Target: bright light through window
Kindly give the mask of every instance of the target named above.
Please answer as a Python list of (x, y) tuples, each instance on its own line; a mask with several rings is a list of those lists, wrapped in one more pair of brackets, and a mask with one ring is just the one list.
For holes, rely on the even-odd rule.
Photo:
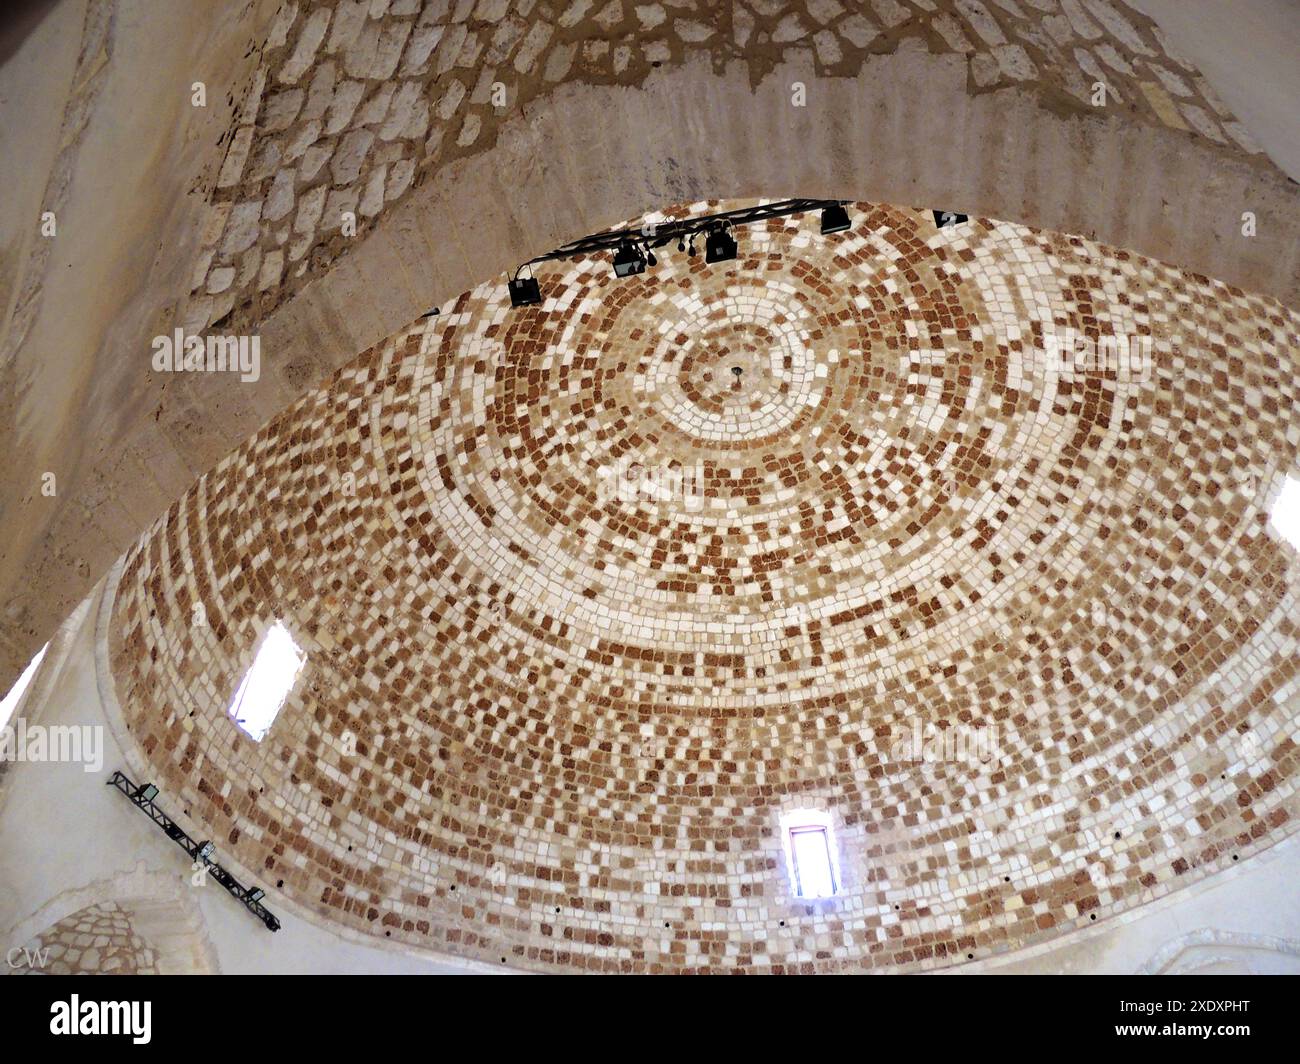
[(830, 815), (822, 811), (807, 810), (787, 814), (782, 817), (782, 832), (788, 867), (796, 896), (804, 898), (822, 898), (834, 896), (837, 890), (836, 861)]
[(1282, 490), (1271, 509), (1270, 518), (1272, 524), (1279, 534), (1298, 550), (1300, 550), (1300, 479), (1287, 477)]
[(797, 891), (800, 897), (826, 897), (834, 894), (834, 887), (830, 856), (828, 834), (824, 828), (802, 828), (791, 830), (791, 841), (797, 880)]
[(229, 712), (239, 727), (257, 742), (263, 739), (286, 700), (305, 661), (305, 654), (296, 644), (283, 624), (277, 621), (268, 631), (257, 653), (253, 664), (236, 691)]
[(35, 656), (17, 680), (13, 687), (0, 703), (0, 728), (5, 727), (9, 722), (25, 692), (32, 680), (50, 644), (46, 643)]

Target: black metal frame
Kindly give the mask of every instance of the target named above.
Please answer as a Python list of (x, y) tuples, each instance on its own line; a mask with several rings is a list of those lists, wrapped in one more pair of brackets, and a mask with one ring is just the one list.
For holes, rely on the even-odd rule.
[(588, 236), (521, 264), (513, 276), (516, 280), (524, 268), (543, 262), (585, 257), (604, 251), (616, 250), (623, 244), (630, 243), (651, 250), (665, 245), (674, 240), (683, 241), (714, 229), (754, 224), (771, 219), (806, 213), (832, 206), (848, 205), (849, 200), (789, 199), (765, 205), (687, 218), (652, 223), (640, 228), (626, 228)]
[(215, 880), (260, 920), (272, 932), (277, 931), (281, 925), (278, 919), (258, 901), (252, 898), (253, 891), (243, 886), (222, 866), (199, 852), (205, 844), (195, 841), (150, 800), (142, 797), (143, 786), (137, 786), (120, 771), (115, 771), (107, 782), (129, 798), (138, 807), (195, 861), (204, 863)]

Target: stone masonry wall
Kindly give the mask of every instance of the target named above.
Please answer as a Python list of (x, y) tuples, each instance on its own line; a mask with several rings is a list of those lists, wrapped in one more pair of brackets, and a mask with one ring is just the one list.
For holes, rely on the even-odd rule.
[(135, 931), (130, 913), (114, 903), (102, 903), (85, 908), (64, 919), (43, 933), (26, 947), (31, 956), (48, 951), (48, 960), (41, 968), (27, 971), (53, 975), (121, 974), (159, 974), (156, 950)]
[(824, 76), (852, 76), (873, 55), (913, 46), (967, 56), (971, 92), (1031, 85), (1045, 107), (1068, 111), (1094, 108), (1097, 82), (1106, 85), (1106, 107), (1124, 108), (1139, 122), (1162, 124), (1254, 156), (1260, 150), (1189, 63), (1179, 58), (1150, 19), (1113, 0), (880, 0), (852, 5), (833, 0), (752, 0), (733, 4), (507, 0), (340, 0), (336, 3), (287, 1), (279, 10), (212, 194), (202, 253), (195, 267), (187, 326), (195, 330), (229, 319), (236, 327), (259, 321), (310, 278), (324, 272), (353, 240), (342, 228), (350, 211), (358, 238), (427, 174), (493, 144), (499, 123), (565, 81), (638, 85), (653, 69), (704, 52), (717, 67), (746, 63), (753, 83), (791, 53), (806, 52)]

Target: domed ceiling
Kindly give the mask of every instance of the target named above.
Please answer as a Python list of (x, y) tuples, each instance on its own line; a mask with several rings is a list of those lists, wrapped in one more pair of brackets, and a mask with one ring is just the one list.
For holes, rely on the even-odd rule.
[[(711, 266), (668, 247), (645, 275), (618, 280), (604, 259), (541, 266), (543, 306), (512, 310), (503, 283), (487, 284), (372, 350), (275, 420), (194, 487), (127, 558), (116, 595), (112, 663), (123, 711), (164, 795), (279, 900), (396, 944), (529, 968), (598, 971), (823, 971), (954, 965), (1092, 925), (1268, 846), (1291, 831), (1297, 809), (1297, 563), (1267, 525), (1267, 505), (1300, 451), (1296, 316), (1272, 301), (1087, 241), (981, 219), (938, 230), (929, 212), (857, 204), (852, 232), (821, 237), (814, 214), (740, 231), (740, 259)], [(248, 739), (226, 713), (263, 627), (281, 618), (309, 656), (296, 689), (263, 742)], [(792, 897), (778, 818), (798, 808), (829, 811), (839, 849), (841, 893), (816, 903)], [(1043, 354), (1064, 334), (1134, 358), (1061, 372)]]

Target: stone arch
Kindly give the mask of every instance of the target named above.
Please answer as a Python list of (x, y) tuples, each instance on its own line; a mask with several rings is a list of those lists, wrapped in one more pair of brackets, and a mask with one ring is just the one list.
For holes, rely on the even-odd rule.
[[(799, 195), (950, 209), (1088, 237), (1294, 304), (1297, 293), (1297, 244), (1291, 237), (1295, 191), (1279, 173), (1181, 132), (1108, 114), (1058, 113), (1022, 90), (968, 93), (966, 64), (960, 56), (902, 52), (875, 58), (854, 77), (817, 79), (817, 90), (831, 99), (815, 111), (789, 107), (789, 84), (815, 79), (811, 64), (784, 62), (754, 88), (740, 65), (718, 72), (700, 60), (657, 74), (637, 88), (564, 84), (546, 97), (546, 110), (506, 121), (493, 147), (444, 167), (384, 215), (359, 245), (270, 315), (263, 327), (264, 349), (282, 354), (272, 369), (294, 392), (436, 306), (561, 244), (667, 204), (704, 199)], [(1249, 239), (1240, 233), (1242, 204), (1256, 212), (1259, 234)]]
[(62, 975), (126, 974), (135, 975), (160, 974), (157, 955), (151, 943), (136, 928), (140, 915), (114, 902), (101, 902), (82, 909), (46, 929), (18, 951), (11, 951), (6, 959), (12, 970), (15, 962), (41, 974)]
[(3, 938), (8, 943), (30, 944), (61, 924), (89, 910), (115, 910), (127, 914), (135, 934), (149, 947), (159, 974), (214, 974), (219, 972), (219, 965), (196, 902), (187, 894), (178, 876), (148, 871), (141, 863), (135, 870), (92, 882), (60, 893), (14, 926)]
[(1177, 937), (1165, 944), (1138, 970), (1138, 974), (1294, 974), (1300, 971), (1300, 941), (1291, 939), (1253, 933), (1224, 931), (1212, 928), (1200, 928)]

